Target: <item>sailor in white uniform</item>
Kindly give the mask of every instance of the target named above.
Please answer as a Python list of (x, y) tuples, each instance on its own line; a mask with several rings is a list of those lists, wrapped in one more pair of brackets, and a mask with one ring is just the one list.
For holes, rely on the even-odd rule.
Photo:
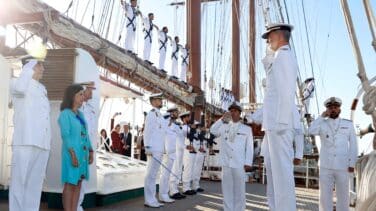
[[(273, 179), (273, 175), (271, 169), (271, 165), (269, 152), (268, 145), (268, 140), (265, 138), (262, 143), (260, 155), (264, 157), (264, 163), (266, 171), (267, 177), (267, 198), (269, 209), (272, 211), (278, 210), (276, 208), (275, 201)], [(294, 151), (294, 156), (293, 165), (300, 165), (301, 161), (303, 157), (304, 139), (304, 135), (303, 126), (300, 114), (297, 108), (294, 111), (294, 138), (293, 142), (295, 146)], [(262, 124), (263, 116), (263, 108), (258, 108), (254, 113), (246, 115), (247, 120), (252, 123), (258, 124)]]
[(137, 6), (137, 0), (130, 0), (130, 4), (125, 2), (121, 0), (121, 3), (125, 11), (127, 20), (126, 21), (126, 29), (127, 29), (125, 41), (125, 47), (124, 47), (128, 52), (133, 53), (135, 52), (134, 49), (137, 21), (137, 15), (139, 14)]
[(242, 107), (238, 102), (234, 102), (229, 108), (229, 112), (225, 113), (223, 117), (213, 124), (210, 130), (214, 135), (220, 138), (220, 160), (222, 168), (222, 183), (223, 203), (225, 211), (238, 211), (245, 210), (246, 205), (245, 190), (245, 171), (249, 171), (251, 170), (253, 154), (253, 137), (251, 128), (240, 122), (240, 116), (242, 111)]
[(152, 64), (150, 61), (150, 55), (153, 38), (153, 30), (155, 26), (154, 26), (153, 22), (154, 18), (154, 14), (149, 12), (148, 17), (143, 18), (144, 32), (144, 46), (143, 55), (143, 59), (150, 64)]
[(165, 66), (165, 62), (167, 50), (167, 44), (169, 39), (172, 39), (167, 35), (168, 31), (168, 29), (165, 25), (165, 28), (164, 26), (160, 32), (159, 30), (159, 65), (158, 67), (159, 69), (164, 71)]
[(293, 110), (296, 109), (295, 102), (296, 83), (298, 67), (295, 57), (291, 51), (289, 45), (290, 34), (293, 27), (289, 24), (272, 24), (267, 27), (267, 31), (261, 37), (266, 39), (270, 49), (275, 51), (274, 59), (266, 70), (266, 89), (263, 106), (263, 121), (262, 125), (265, 132), (265, 142), (269, 151), (271, 167), (271, 173), (278, 176), (273, 177), (274, 198), (275, 206), (278, 210), (287, 211), (296, 211), (295, 187), (293, 171), (293, 161), (294, 154), (293, 147), (293, 140), (295, 135), (294, 126), (294, 114)]
[(326, 109), (322, 114), (322, 115), (312, 122), (308, 132), (312, 135), (319, 135), (321, 142), (319, 163), (320, 171), (319, 179), (320, 189), (320, 211), (333, 211), (333, 189), (335, 185), (337, 199), (336, 206), (336, 210), (343, 211), (349, 211), (349, 173), (353, 173), (355, 164), (357, 160), (358, 149), (354, 127), (352, 121), (340, 118), (339, 115), (341, 111), (340, 107), (342, 103), (340, 99), (336, 97), (331, 97), (324, 102)]
[[(92, 100), (93, 90), (96, 90), (95, 83), (92, 81), (88, 82), (82, 83), (80, 84), (85, 87), (84, 94), (84, 102), (80, 110), (83, 112), (87, 124), (89, 136), (91, 143), (91, 147), (92, 145), (94, 149), (96, 149), (97, 145), (98, 135), (98, 118), (96, 106), (94, 105), (94, 101)], [(77, 210), (79, 211), (83, 211), (82, 203), (83, 203), (85, 192), (86, 194), (87, 185), (89, 184), (87, 180), (83, 180), (81, 184), (81, 187)], [(92, 152), (94, 153), (93, 157), (94, 159), (93, 164), (95, 165), (90, 165), (89, 168), (90, 168), (90, 172), (95, 172), (95, 175), (91, 174), (90, 179), (96, 181), (96, 167), (95, 163), (96, 163), (95, 154), (96, 150)]]
[(168, 125), (167, 124), (166, 136), (164, 141), (164, 145), (165, 153), (163, 161), (164, 168), (162, 168), (159, 186), (159, 198), (161, 202), (170, 203), (175, 201), (169, 197), (169, 186), (170, 176), (175, 178), (176, 174), (170, 174), (176, 157), (176, 143), (178, 138), (181, 134), (181, 129), (176, 123), (177, 118), (179, 113), (177, 107), (173, 107), (168, 109), (168, 116), (166, 120)]
[(180, 78), (181, 81), (186, 82), (187, 82), (187, 71), (189, 63), (189, 47), (187, 43), (185, 46), (185, 48), (182, 48), (181, 57), (182, 60), (181, 61)]
[(45, 177), (47, 162), (49, 157), (51, 137), (50, 104), (47, 95), (47, 91), (44, 85), (39, 82), (43, 76), (44, 70), (43, 63), (31, 57), (24, 58), (22, 71), (19, 78), (13, 80), (11, 84), (11, 92), (14, 109), (14, 130), (12, 144), (11, 178), (9, 192), (9, 211), (35, 211), (40, 209), (40, 203), (43, 181)]
[(198, 149), (197, 152), (193, 168), (192, 177), (192, 190), (196, 191), (197, 192), (203, 192), (204, 190), (205, 189), (201, 188), (199, 183), (201, 176), (202, 169), (206, 154), (207, 150), (207, 142), (205, 139), (206, 130), (205, 132), (203, 122), (198, 125), (197, 131), (198, 139), (195, 143), (196, 148)]
[(173, 41), (171, 43), (172, 49), (171, 58), (172, 62), (171, 65), (171, 70), (170, 75), (175, 78), (178, 78), (178, 64), (179, 52), (182, 47), (179, 43), (179, 41), (180, 41), (178, 36), (175, 36)]
[(157, 208), (163, 206), (163, 204), (159, 203), (156, 197), (156, 179), (160, 166), (164, 150), (164, 142), (166, 130), (166, 122), (161, 113), (159, 108), (162, 108), (162, 104), (163, 94), (161, 93), (150, 95), (150, 101), (153, 107), (153, 108), (146, 116), (144, 131), (144, 140), (145, 152), (147, 155), (147, 171), (145, 176), (144, 187), (145, 206)]
[[(185, 138), (186, 140), (189, 132), (189, 127), (188, 123), (190, 120), (190, 112), (188, 111), (183, 113), (179, 116), (183, 124), (181, 126), (181, 131), (178, 137), (177, 136), (176, 149), (176, 157), (175, 161), (173, 165), (172, 172), (175, 176), (171, 175), (170, 178), (170, 197), (173, 199), (181, 199), (186, 197), (178, 191), (178, 186), (182, 176), (183, 159), (183, 155), (185, 150)], [(178, 176), (179, 178), (175, 177)]]
[(188, 133), (188, 137), (185, 142), (186, 148), (184, 152), (183, 159), (183, 163), (184, 169), (182, 177), (183, 185), (183, 193), (186, 195), (193, 195), (197, 193), (193, 188), (192, 185), (193, 178), (193, 174), (195, 167), (195, 162), (198, 149), (199, 145), (199, 141), (197, 131), (197, 125), (201, 123), (195, 121), (191, 126)]

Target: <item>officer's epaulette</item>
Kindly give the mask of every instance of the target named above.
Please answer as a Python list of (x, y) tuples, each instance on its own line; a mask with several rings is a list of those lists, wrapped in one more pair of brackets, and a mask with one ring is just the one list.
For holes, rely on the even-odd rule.
[(341, 119), (349, 122), (354, 122), (352, 120), (346, 119)]
[(155, 111), (154, 107), (152, 110), (151, 108), (151, 112), (155, 112)]
[(290, 50), (287, 48), (281, 48), (281, 50), (285, 50), (283, 51)]

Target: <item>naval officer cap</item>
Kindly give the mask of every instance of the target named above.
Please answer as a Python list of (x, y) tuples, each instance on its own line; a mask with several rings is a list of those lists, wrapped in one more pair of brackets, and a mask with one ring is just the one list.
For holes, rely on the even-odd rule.
[(181, 118), (185, 117), (190, 115), (190, 111), (187, 111), (182, 113), (178, 116)]
[(91, 89), (95, 90), (96, 89), (95, 84), (95, 82), (94, 81), (90, 81), (86, 82), (83, 82), (79, 84), (87, 88), (88, 90), (88, 88)]
[(242, 107), (240, 103), (236, 101), (235, 101), (229, 106), (228, 110), (232, 109), (236, 109), (240, 111), (241, 113), (242, 111)]
[(172, 113), (170, 112), (178, 111), (178, 108), (175, 106), (168, 108), (167, 112)]
[(262, 34), (262, 38), (265, 39), (267, 39), (270, 32), (278, 30), (286, 30), (290, 32), (293, 30), (293, 26), (289, 24), (281, 23), (272, 23), (274, 24), (270, 24), (266, 27), (266, 31)]
[(149, 96), (150, 101), (151, 100), (156, 99), (163, 99), (163, 93), (156, 93)]
[(328, 106), (334, 105), (341, 106), (342, 102), (340, 98), (335, 97), (331, 97), (327, 99), (324, 103), (325, 107), (330, 107)]

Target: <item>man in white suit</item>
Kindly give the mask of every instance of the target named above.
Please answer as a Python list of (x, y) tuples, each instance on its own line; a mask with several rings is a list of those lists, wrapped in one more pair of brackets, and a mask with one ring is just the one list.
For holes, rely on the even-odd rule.
[(226, 113), (223, 117), (213, 124), (210, 130), (214, 135), (220, 138), (220, 160), (222, 168), (222, 187), (224, 210), (227, 211), (238, 211), (245, 210), (246, 205), (245, 190), (245, 171), (250, 171), (252, 163), (253, 153), (253, 137), (251, 128), (240, 122), (240, 116), (242, 109), (239, 103), (235, 102), (228, 108), (230, 112)]
[(349, 211), (349, 173), (354, 173), (354, 168), (357, 158), (358, 150), (353, 122), (352, 121), (340, 118), (339, 115), (341, 111), (340, 107), (342, 102), (338, 97), (332, 97), (327, 99), (324, 104), (326, 108), (322, 115), (312, 122), (308, 132), (312, 135), (319, 135), (321, 140), (319, 164), (320, 170), (319, 180), (320, 188), (320, 211), (333, 211), (333, 189), (335, 185), (337, 199), (336, 210), (345, 211)]
[(266, 39), (270, 49), (275, 52), (273, 60), (266, 69), (266, 89), (263, 107), (263, 120), (262, 124), (265, 134), (266, 147), (269, 151), (271, 168), (271, 173), (279, 176), (273, 177), (274, 202), (277, 209), (283, 211), (292, 211), (296, 210), (295, 188), (293, 170), (293, 165), (294, 153), (292, 145), (295, 134), (294, 127), (294, 117), (295, 101), (296, 83), (298, 67), (295, 57), (291, 51), (289, 45), (290, 34), (293, 26), (286, 24), (272, 24), (267, 27), (267, 31), (261, 37)]
[(43, 76), (44, 68), (42, 62), (30, 57), (24, 59), (22, 71), (19, 77), (12, 82), (11, 87), (12, 100), (14, 107), (14, 130), (12, 144), (11, 178), (9, 192), (9, 211), (35, 211), (40, 209), (40, 203), (43, 181), (45, 177), (47, 162), (49, 157), (51, 137), (50, 108), (50, 104), (47, 95), (47, 90), (39, 81)]
[(163, 204), (158, 202), (155, 195), (156, 193), (156, 179), (158, 172), (160, 168), (161, 160), (163, 156), (164, 148), (164, 143), (166, 131), (167, 124), (160, 111), (163, 105), (162, 103), (163, 95), (162, 93), (150, 95), (150, 103), (152, 104), (153, 108), (146, 116), (144, 131), (144, 140), (145, 152), (147, 155), (147, 171), (145, 176), (144, 187), (145, 206), (150, 207), (157, 208), (163, 206)]

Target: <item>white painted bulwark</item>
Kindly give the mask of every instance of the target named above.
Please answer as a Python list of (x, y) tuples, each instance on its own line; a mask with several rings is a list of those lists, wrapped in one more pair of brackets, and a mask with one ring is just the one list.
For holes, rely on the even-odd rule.
[(11, 73), (9, 66), (4, 58), (0, 54), (0, 71), (1, 75), (0, 80), (0, 112), (0, 186), (9, 187), (10, 170), (11, 150), (10, 144), (11, 146), (11, 135), (8, 135), (8, 130), (12, 130), (11, 118), (10, 117), (11, 111), (8, 107), (9, 101), (9, 88)]

